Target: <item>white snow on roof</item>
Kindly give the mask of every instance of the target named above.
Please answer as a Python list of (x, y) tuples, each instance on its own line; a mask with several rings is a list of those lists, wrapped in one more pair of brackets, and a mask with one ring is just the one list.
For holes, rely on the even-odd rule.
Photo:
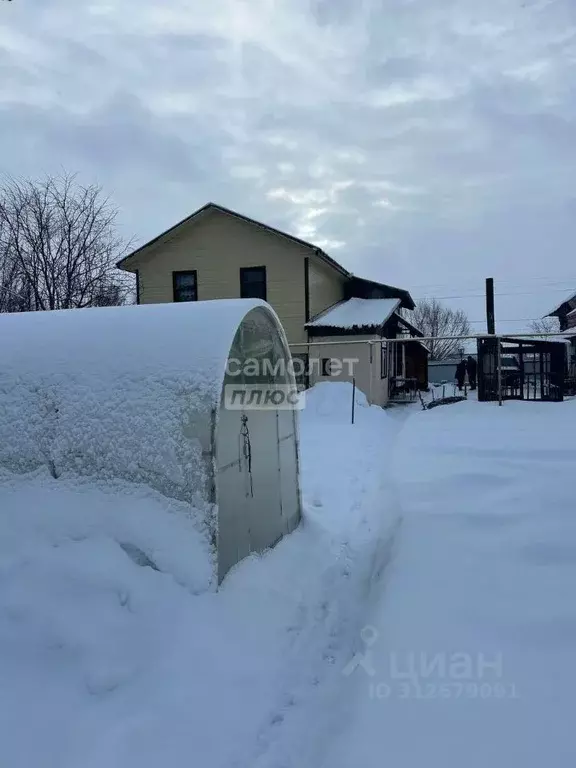
[(238, 326), (248, 311), (265, 303), (258, 300), (233, 299), (178, 303), (173, 303), (6, 314), (0, 315), (0, 356), (2, 373), (13, 371), (20, 375), (32, 374), (39, 378), (47, 374), (65, 377), (91, 373), (109, 379), (123, 375), (158, 376), (168, 377), (183, 375), (199, 389), (215, 384), (218, 399), (228, 354)]
[(48, 465), (56, 475), (67, 473), (117, 479), (144, 484), (169, 497), (196, 504), (196, 495), (205, 498), (206, 471), (211, 471), (204, 457), (211, 447), (209, 414), (219, 407), (226, 363), (238, 326), (252, 309), (259, 308), (276, 317), (271, 308), (258, 300), (224, 300), (0, 315), (0, 467), (24, 473)]
[(306, 325), (306, 327), (319, 327), (348, 328), (383, 325), (400, 305), (401, 300), (396, 298), (386, 299), (373, 299), (351, 298), (327, 310)]

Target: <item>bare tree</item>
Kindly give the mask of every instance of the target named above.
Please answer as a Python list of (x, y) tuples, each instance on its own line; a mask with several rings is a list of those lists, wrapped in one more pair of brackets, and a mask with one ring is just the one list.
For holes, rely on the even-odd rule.
[(116, 232), (117, 211), (103, 195), (99, 186), (81, 186), (73, 175), (64, 175), (60, 177), (48, 177), (40, 181), (8, 179), (0, 190), (0, 311), (46, 310), (120, 304), (125, 301), (130, 289), (127, 279), (114, 265), (125, 254), (127, 246)]
[[(416, 306), (414, 313), (414, 324), (428, 337), (463, 336), (470, 335), (471, 331), (469, 322), (466, 314), (462, 309), (455, 310), (443, 305), (436, 299), (422, 299)], [(442, 360), (456, 355), (463, 343), (457, 339), (453, 340), (435, 340), (426, 343), (430, 350), (430, 360)]]
[(543, 317), (545, 318), (530, 321), (529, 326), (530, 330), (534, 333), (560, 333), (560, 325), (557, 317)]

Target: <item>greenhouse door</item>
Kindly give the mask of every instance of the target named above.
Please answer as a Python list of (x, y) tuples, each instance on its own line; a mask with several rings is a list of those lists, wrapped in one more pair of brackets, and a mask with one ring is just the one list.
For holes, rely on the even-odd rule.
[[(246, 511), (249, 528), (250, 552), (260, 552), (277, 542), (284, 532), (282, 528), (282, 508), (281, 501), (279, 440), (277, 410), (252, 410), (245, 413), (248, 436), (244, 441), (248, 440), (251, 454), (251, 464), (246, 497)], [(244, 457), (244, 475), (248, 472), (247, 461)]]
[[(219, 554), (219, 578), (221, 579), (232, 566), (252, 552), (260, 552), (276, 543), (283, 534), (291, 530), (284, 519), (282, 507), (282, 467), (281, 454), (287, 449), (283, 446), (288, 440), (280, 440), (281, 423), (277, 410), (257, 410), (237, 411), (222, 409), (218, 425), (217, 474), (219, 521), (218, 550)], [(294, 411), (286, 411), (290, 416), (294, 419)], [(295, 434), (292, 430), (293, 443), (295, 447)], [(292, 486), (297, 487), (292, 475)], [(296, 455), (294, 447), (294, 464)]]

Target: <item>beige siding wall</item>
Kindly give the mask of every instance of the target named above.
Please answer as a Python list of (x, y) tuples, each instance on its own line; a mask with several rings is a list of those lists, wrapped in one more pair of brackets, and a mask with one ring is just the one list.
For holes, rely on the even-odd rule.
[[(320, 337), (313, 340), (319, 344), (310, 347), (311, 385), (321, 381), (337, 381), (352, 382), (353, 376), (356, 381), (356, 386), (364, 393), (371, 404), (384, 406), (388, 400), (388, 378), (381, 379), (381, 343), (370, 345), (365, 343), (343, 344), (321, 344), (324, 342), (343, 341), (351, 341), (358, 342), (359, 337), (355, 336), (348, 337)], [(322, 361), (325, 357), (339, 361), (342, 365), (337, 368), (338, 372), (330, 376), (322, 376)], [(362, 336), (362, 341), (371, 340), (380, 341), (379, 336)]]
[(317, 314), (340, 301), (344, 298), (344, 290), (345, 278), (333, 269), (314, 256), (310, 258), (309, 273), (310, 303), (310, 316), (313, 317)]
[(290, 342), (304, 342), (308, 338), (304, 327), (305, 317), (304, 261), (310, 250), (233, 217), (212, 211), (203, 219), (181, 229), (171, 241), (155, 247), (133, 266), (139, 269), (141, 303), (159, 303), (173, 301), (172, 271), (197, 270), (199, 300), (240, 297), (240, 282), (239, 271), (241, 267), (267, 266), (267, 299), (279, 316)]

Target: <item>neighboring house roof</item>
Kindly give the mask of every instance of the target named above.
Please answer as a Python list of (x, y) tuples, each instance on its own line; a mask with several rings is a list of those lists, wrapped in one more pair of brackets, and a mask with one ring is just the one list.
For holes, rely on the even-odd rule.
[(412, 332), (415, 336), (419, 336), (423, 337), (425, 334), (416, 326), (410, 321), (406, 319), (403, 315), (399, 315), (399, 319), (401, 324), (402, 324)]
[(576, 308), (571, 306), (572, 302), (576, 303), (576, 293), (572, 292), (571, 294), (567, 295), (559, 305), (555, 309), (548, 313), (545, 317), (562, 315), (566, 314), (572, 310), (576, 309)]
[[(569, 332), (559, 332), (553, 336), (542, 337), (537, 335), (531, 335), (527, 334), (520, 337), (515, 337), (507, 339), (508, 342), (516, 342), (531, 341), (549, 343), (561, 343), (567, 346), (571, 345)], [(574, 329), (571, 335), (576, 335), (576, 329)], [(531, 354), (533, 353), (527, 352), (525, 354)]]
[(477, 353), (464, 353), (464, 358), (460, 356), (456, 357), (444, 358), (444, 359), (429, 361), (429, 365), (433, 366), (452, 365), (456, 365), (462, 361), (463, 359), (467, 359), (470, 355), (474, 360), (477, 360)]
[(574, 309), (568, 313), (567, 317), (576, 317), (576, 308)]
[(358, 277), (337, 262), (321, 249), (311, 243), (251, 218), (215, 203), (209, 202), (153, 239), (140, 246), (118, 262), (116, 267), (129, 271), (128, 261), (139, 255), (152, 246), (166, 238), (182, 226), (200, 219), (210, 211), (217, 211), (235, 218), (267, 231), (292, 242), (310, 249), (317, 257), (348, 279), (361, 281), (364, 283), (391, 290), (401, 297), (403, 305), (410, 309), (414, 309), (414, 302), (408, 291), (382, 283)]
[(311, 321), (306, 323), (306, 327), (326, 327), (344, 329), (371, 327), (379, 328), (384, 325), (401, 303), (401, 299), (372, 299), (350, 298), (322, 312)]

